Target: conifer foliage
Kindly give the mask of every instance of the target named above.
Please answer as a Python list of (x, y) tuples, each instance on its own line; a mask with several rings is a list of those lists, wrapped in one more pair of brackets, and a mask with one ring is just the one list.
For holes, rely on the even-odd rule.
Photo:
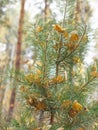
[[(81, 24), (81, 25), (70, 20), (70, 15), (69, 12), (67, 14), (67, 7), (70, 2), (66, 5), (63, 21), (56, 22), (56, 20), (48, 19), (44, 22), (39, 21), (37, 25), (32, 26), (32, 27), (28, 32), (29, 36), (28, 37), (28, 41), (32, 43), (37, 52), (36, 57), (36, 61), (34, 64), (33, 69), (28, 71), (24, 76), (23, 80), (20, 87), (21, 94), (24, 100), (24, 104), (28, 110), (28, 111), (32, 113), (32, 111), (36, 113), (36, 118), (32, 121), (31, 125), (26, 126), (27, 129), (38, 130), (40, 129), (45, 130), (49, 129), (52, 130), (89, 130), (90, 126), (90, 123), (97, 122), (90, 117), (94, 118), (92, 113), (93, 107), (90, 107), (87, 101), (88, 93), (92, 89), (94, 85), (98, 84), (97, 79), (98, 77), (97, 62), (89, 67), (85, 67), (84, 58), (86, 54), (88, 42), (87, 30), (87, 26), (85, 24)], [(21, 124), (18, 124), (18, 128), (21, 126)], [(66, 16), (68, 17), (69, 13), (69, 20)], [(33, 113), (32, 116), (33, 118)], [(37, 118), (38, 115), (38, 120)]]

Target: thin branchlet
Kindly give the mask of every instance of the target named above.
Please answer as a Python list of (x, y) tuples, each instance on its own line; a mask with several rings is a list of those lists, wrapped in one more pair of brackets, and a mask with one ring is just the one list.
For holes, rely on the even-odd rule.
[[(57, 56), (56, 65), (56, 76), (58, 76), (59, 70), (59, 61), (61, 54), (61, 48), (59, 48)], [(66, 1), (64, 13), (63, 21), (62, 26), (64, 27), (65, 20), (67, 7), (67, 0)], [(62, 33), (60, 36), (60, 43), (62, 43)]]
[(60, 63), (69, 57), (78, 49), (83, 38), (86, 32), (86, 24), (84, 30), (84, 31), (82, 35), (77, 44), (77, 46), (72, 50), (74, 51), (72, 51), (67, 55), (58, 61), (58, 65)]

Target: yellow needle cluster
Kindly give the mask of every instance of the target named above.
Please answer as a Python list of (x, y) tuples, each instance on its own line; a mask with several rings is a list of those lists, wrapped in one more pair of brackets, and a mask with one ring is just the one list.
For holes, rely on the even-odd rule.
[(80, 63), (81, 61), (79, 57), (73, 57), (73, 62), (76, 63)]
[(96, 71), (92, 71), (91, 74), (93, 77), (98, 77), (98, 73)]
[(42, 31), (44, 29), (40, 26), (37, 26), (36, 29), (37, 34), (38, 33)]
[(92, 69), (91, 76), (96, 77), (98, 77), (97, 67), (95, 66), (93, 66)]
[(72, 51), (76, 49), (79, 45), (77, 44), (71, 43), (67, 43), (69, 44), (64, 44), (64, 46), (67, 46), (70, 51)]
[(72, 109), (76, 111), (76, 112), (80, 112), (83, 108), (83, 106), (79, 103), (76, 101), (74, 101), (72, 105)]
[(70, 40), (71, 42), (75, 42), (79, 40), (79, 37), (77, 32), (76, 31), (72, 31), (70, 34)]
[(75, 116), (80, 112), (83, 110), (83, 106), (79, 103), (76, 101), (75, 101), (70, 105), (72, 105), (70, 110), (69, 111), (69, 116), (73, 118)]
[(66, 30), (60, 26), (61, 25), (56, 24), (52, 26), (54, 27), (54, 29), (60, 33), (62, 33)]
[(42, 101), (38, 101), (38, 99), (34, 97), (30, 97), (28, 98), (27, 99), (27, 104), (36, 108), (36, 110), (42, 110), (46, 109), (46, 106), (44, 102), (43, 103), (43, 99)]
[(40, 83), (41, 82), (40, 75), (36, 73), (34, 74), (29, 74), (24, 78), (30, 83)]
[(64, 80), (64, 79), (61, 75), (57, 75), (59, 76), (52, 78), (51, 82), (54, 84), (63, 82)]
[(57, 44), (56, 44), (52, 47), (56, 50), (57, 50), (61, 48), (62, 48), (63, 44), (61, 43)]

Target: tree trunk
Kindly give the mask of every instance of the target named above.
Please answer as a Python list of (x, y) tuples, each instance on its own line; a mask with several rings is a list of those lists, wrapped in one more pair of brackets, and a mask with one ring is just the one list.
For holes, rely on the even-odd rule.
[[(6, 86), (4, 90), (4, 94), (2, 96), (2, 117), (5, 118), (7, 117), (9, 105), (9, 102), (8, 102), (10, 99), (9, 95), (11, 95), (11, 91), (10, 86), (11, 88), (12, 80), (11, 79), (7, 79), (6, 84)], [(14, 61), (15, 49), (15, 44), (9, 44), (9, 41), (7, 44), (7, 50), (6, 50), (8, 58), (6, 62), (8, 68), (8, 65), (10, 70), (12, 69), (13, 61), (14, 63), (13, 59)], [(5, 72), (7, 69), (6, 67)]]
[(76, 0), (76, 8), (75, 19), (76, 25), (79, 20), (80, 18), (80, 1), (78, 0)]
[(23, 23), (24, 15), (25, 12), (24, 11), (25, 0), (21, 0), (21, 6), (20, 17), (19, 22), (18, 35), (18, 39), (16, 51), (16, 61), (15, 65), (16, 71), (19, 71), (20, 67), (21, 53), (22, 37), (23, 32), (22, 34), (23, 27)]
[[(16, 49), (16, 57), (15, 68), (15, 73), (16, 73), (17, 72), (19, 72), (20, 68), (21, 54), (21, 50), (22, 40), (22, 36), (23, 32), (22, 34), (23, 26), (23, 22), (25, 10), (24, 9), (25, 4), (25, 0), (21, 0), (21, 5), (20, 16), (19, 20), (18, 35), (18, 39)], [(13, 87), (11, 95), (9, 108), (8, 115), (9, 120), (10, 120), (13, 114), (13, 112), (15, 105), (16, 92), (16, 88), (13, 84)], [(16, 79), (17, 79), (17, 75), (15, 74), (15, 78)]]
[(49, 1), (45, 0), (45, 5), (44, 10), (45, 22), (47, 19), (47, 12), (48, 8), (49, 4), (48, 6), (48, 2)]

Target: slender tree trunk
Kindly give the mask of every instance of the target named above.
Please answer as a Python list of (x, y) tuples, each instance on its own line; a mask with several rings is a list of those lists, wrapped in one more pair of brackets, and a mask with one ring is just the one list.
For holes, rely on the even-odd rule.
[[(22, 34), (23, 26), (24, 15), (25, 11), (24, 8), (25, 4), (25, 0), (21, 0), (21, 6), (20, 15), (19, 22), (18, 35), (18, 39), (16, 49), (16, 57), (15, 68), (16, 72), (19, 72), (20, 68), (21, 54), (21, 50), (22, 40), (22, 36), (23, 32)], [(13, 112), (15, 105), (16, 92), (16, 88), (14, 85), (12, 91), (11, 95), (9, 108), (8, 115), (9, 120), (10, 120), (13, 114)], [(17, 76), (15, 73), (15, 77), (17, 80)]]
[(45, 6), (44, 10), (45, 22), (47, 19), (47, 12), (49, 5), (48, 4), (48, 0), (45, 0)]
[(76, 0), (76, 8), (75, 19), (76, 25), (78, 21), (79, 21), (80, 17), (80, 0)]
[[(12, 83), (11, 79), (7, 79), (6, 84), (6, 86), (4, 90), (4, 94), (2, 96), (2, 117), (5, 118), (6, 118), (6, 117), (8, 113), (8, 110), (9, 106), (8, 108), (9, 104), (8, 102), (10, 98), (9, 96), (11, 93), (11, 91), (10, 87)], [(6, 62), (7, 66), (9, 65), (9, 69), (12, 69), (13, 62), (15, 51), (15, 45), (13, 44), (9, 44), (9, 41), (7, 44), (7, 48), (6, 53), (7, 51), (8, 58)], [(5, 68), (5, 72), (7, 69), (8, 68)], [(8, 94), (9, 92), (9, 95)]]
[(20, 17), (19, 22), (18, 35), (18, 39), (16, 51), (16, 61), (15, 65), (16, 71), (19, 71), (20, 67), (21, 53), (22, 37), (23, 32), (22, 34), (23, 27), (23, 23), (24, 15), (25, 12), (24, 11), (25, 0), (21, 0), (21, 4)]

